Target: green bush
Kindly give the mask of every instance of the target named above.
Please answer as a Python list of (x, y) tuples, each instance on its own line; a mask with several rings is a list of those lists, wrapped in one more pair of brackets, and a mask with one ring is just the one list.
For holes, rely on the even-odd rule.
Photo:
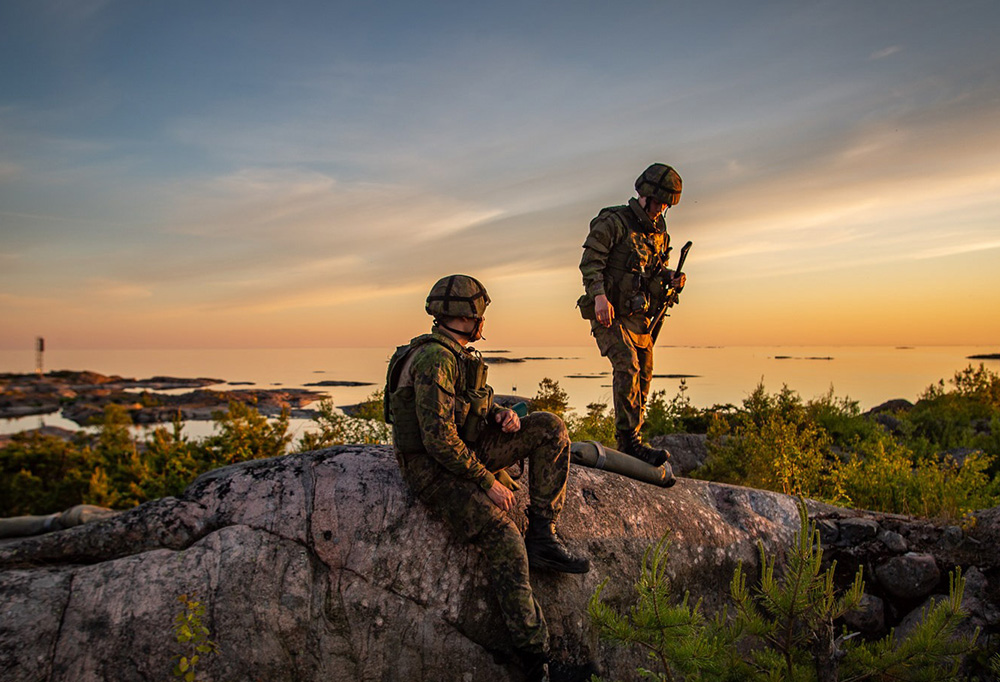
[(832, 462), (828, 458), (831, 443), (829, 435), (810, 417), (796, 393), (785, 387), (777, 394), (769, 395), (761, 384), (744, 402), (744, 409), (732, 417), (715, 419), (709, 431), (710, 458), (697, 474), (700, 478), (778, 491), (786, 494), (815, 496), (824, 492), (833, 492)]
[(613, 411), (609, 410), (607, 405), (602, 403), (592, 403), (587, 406), (587, 414), (580, 416), (573, 412), (566, 416), (566, 423), (571, 441), (597, 441), (609, 447), (617, 447), (616, 441), (615, 418)]
[(962, 657), (973, 653), (976, 636), (968, 638), (955, 634), (964, 615), (961, 605), (964, 581), (959, 570), (952, 574), (950, 597), (929, 609), (907, 639), (898, 642), (892, 634), (875, 642), (835, 634), (834, 621), (858, 606), (865, 587), (860, 568), (847, 592), (838, 595), (833, 580), (835, 565), (822, 570), (822, 556), (815, 524), (809, 521), (804, 504), (800, 501), (800, 531), (780, 563), (760, 546), (762, 573), (753, 589), (741, 565), (734, 573), (730, 586), (732, 606), (709, 619), (702, 612), (700, 602), (691, 607), (687, 593), (678, 601), (672, 596), (666, 570), (669, 545), (666, 536), (644, 554), (640, 576), (635, 585), (634, 601), (625, 611), (613, 608), (601, 599), (607, 580), (594, 592), (587, 610), (602, 639), (623, 646), (639, 646), (648, 653), (649, 666), (637, 669), (640, 677), (656, 680), (830, 682), (842, 680), (955, 680)]
[[(346, 443), (383, 444), (391, 442), (391, 428), (383, 420), (381, 396), (378, 401), (378, 418), (361, 418), (349, 417), (337, 411), (332, 400), (323, 400), (318, 407), (318, 414), (314, 419), (320, 427), (318, 431), (305, 433), (299, 440), (298, 449), (302, 451), (314, 450)], [(376, 400), (374, 395), (368, 402), (373, 404)], [(366, 412), (374, 412), (374, 407)]]
[(548, 411), (562, 418), (565, 418), (569, 409), (568, 394), (559, 386), (558, 381), (546, 377), (541, 380), (539, 384), (539, 389), (536, 395), (531, 402), (532, 409), (536, 411)]
[(108, 405), (97, 424), (97, 435), (89, 439), (82, 431), (72, 443), (53, 437), (34, 435), (17, 435), (11, 444), (0, 450), (0, 516), (49, 514), (83, 503), (122, 509), (165, 496), (179, 494), (201, 473), (236, 462), (284, 454), (291, 439), (287, 432), (288, 418), (287, 413), (270, 423), (254, 407), (233, 401), (228, 410), (214, 415), (217, 433), (196, 442), (189, 441), (182, 435), (182, 424), (176, 420), (171, 429), (158, 427), (140, 441), (131, 434), (132, 423), (128, 410), (120, 405)]
[[(771, 395), (760, 384), (734, 414), (716, 414), (709, 429), (709, 459), (694, 477), (808, 496), (834, 503), (880, 511), (961, 520), (969, 511), (1000, 504), (1000, 478), (996, 474), (996, 451), (970, 451), (959, 461), (945, 454), (945, 444), (958, 442), (955, 435), (974, 422), (972, 414), (982, 415), (993, 399), (994, 375), (969, 369), (956, 375), (956, 390), (950, 393), (931, 386), (929, 402), (923, 399), (912, 417), (903, 411), (896, 415), (902, 435), (893, 436), (873, 419), (861, 413), (856, 402), (834, 397), (832, 390), (826, 396), (804, 403), (798, 395), (786, 387)], [(925, 426), (933, 421), (936, 431)], [(965, 437), (963, 443), (977, 442)]]
[(0, 516), (13, 516), (44, 513), (59, 511), (82, 502), (88, 490), (92, 467), (90, 463), (90, 449), (79, 443), (71, 443), (57, 437), (33, 433), (22, 433), (12, 436), (12, 442), (0, 451)]

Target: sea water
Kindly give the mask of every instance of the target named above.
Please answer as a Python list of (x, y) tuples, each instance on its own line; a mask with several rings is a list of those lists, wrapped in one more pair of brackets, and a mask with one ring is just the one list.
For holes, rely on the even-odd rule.
[[(761, 383), (772, 393), (786, 386), (808, 400), (833, 392), (836, 396), (857, 401), (864, 410), (896, 397), (915, 401), (928, 386), (952, 378), (957, 370), (983, 362), (994, 371), (1000, 371), (1000, 360), (968, 360), (969, 355), (996, 353), (998, 348), (971, 346), (895, 347), (701, 347), (659, 346), (654, 351), (655, 376), (651, 390), (663, 390), (669, 398), (677, 393), (683, 380), (686, 394), (695, 407), (730, 404), (738, 405)], [(140, 379), (155, 376), (206, 377), (220, 380), (215, 389), (264, 388), (309, 388), (325, 393), (338, 407), (358, 403), (382, 387), (391, 348), (306, 348), (302, 349), (164, 350), (47, 350), (44, 358), (45, 370), (89, 370), (104, 374)], [(591, 346), (494, 348), (480, 346), (486, 358), (490, 359), (489, 380), (497, 393), (534, 397), (543, 378), (555, 379), (568, 394), (570, 407), (582, 413), (591, 402), (611, 403), (610, 364)], [(0, 433), (10, 433), (46, 425), (75, 429), (79, 426), (54, 414), (0, 421)], [(0, 372), (25, 373), (34, 371), (34, 351), (0, 351)], [(186, 435), (200, 437), (212, 433), (211, 423), (191, 424), (186, 427)], [(309, 386), (324, 381), (359, 382), (360, 386)], [(309, 427), (308, 421), (293, 420), (292, 431), (299, 432)]]

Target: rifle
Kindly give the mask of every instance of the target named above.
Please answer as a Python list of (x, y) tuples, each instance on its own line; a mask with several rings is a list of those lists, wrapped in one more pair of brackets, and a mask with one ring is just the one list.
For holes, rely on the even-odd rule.
[[(664, 320), (667, 315), (667, 310), (679, 302), (679, 290), (672, 286), (667, 291), (662, 305), (656, 316), (652, 319), (648, 328), (648, 333), (652, 334), (653, 343), (655, 344)], [(692, 245), (692, 241), (687, 241), (682, 248), (676, 269), (674, 272), (674, 277), (681, 275), (688, 253)]]

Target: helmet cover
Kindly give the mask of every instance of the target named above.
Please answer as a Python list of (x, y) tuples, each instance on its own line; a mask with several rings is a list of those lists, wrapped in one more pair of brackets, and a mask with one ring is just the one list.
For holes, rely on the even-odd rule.
[(637, 179), (635, 183), (635, 188), (639, 196), (646, 197), (663, 204), (673, 206), (679, 203), (682, 189), (682, 180), (678, 173), (670, 166), (659, 163), (654, 163), (645, 170)]
[(437, 281), (430, 291), (426, 300), (425, 311), (433, 316), (482, 318), (491, 300), (484, 286), (476, 279), (467, 275), (455, 274), (443, 278)]

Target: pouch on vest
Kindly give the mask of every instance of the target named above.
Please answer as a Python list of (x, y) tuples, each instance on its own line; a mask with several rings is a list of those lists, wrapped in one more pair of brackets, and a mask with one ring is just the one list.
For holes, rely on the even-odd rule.
[[(464, 397), (468, 400), (467, 404), (468, 408), (467, 415), (463, 423), (458, 420), (456, 414), (456, 424), (461, 424), (460, 433), (462, 440), (468, 443), (475, 443), (486, 427), (489, 412), (493, 402), (493, 389), (487, 385), (485, 388), (467, 390)], [(456, 401), (456, 411), (459, 406)]]
[(576, 304), (583, 319), (592, 321), (596, 320), (595, 301), (592, 297), (587, 294), (583, 294), (578, 300)]
[(411, 386), (405, 386), (397, 389), (387, 396), (392, 413), (401, 417), (392, 423), (392, 437), (398, 451), (404, 453), (423, 452), (424, 448), (421, 431), (415, 415), (411, 415), (412, 407), (415, 403), (415, 389)]

